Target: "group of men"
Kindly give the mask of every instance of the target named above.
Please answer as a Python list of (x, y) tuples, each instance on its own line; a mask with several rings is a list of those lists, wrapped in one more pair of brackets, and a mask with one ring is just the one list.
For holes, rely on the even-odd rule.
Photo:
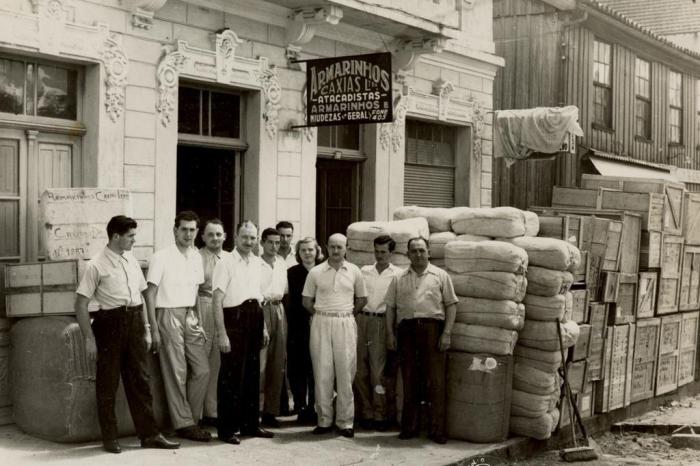
[[(374, 243), (376, 264), (359, 268), (345, 259), (347, 238), (337, 232), (328, 239), (328, 260), (321, 262), (322, 253), (314, 238), (302, 238), (292, 252), (293, 224), (283, 221), (259, 234), (255, 223), (246, 220), (237, 227), (233, 252), (223, 251), (226, 234), (222, 221), (213, 218), (204, 223), (201, 236), (204, 246), (198, 251), (193, 242), (199, 231), (199, 217), (188, 210), (175, 216), (174, 244), (153, 254), (145, 278), (131, 251), (138, 223), (126, 216), (114, 216), (107, 225), (108, 245), (89, 262), (77, 291), (76, 312), (90, 359), (97, 361), (96, 385), (98, 414), (105, 451), (120, 453), (115, 412), (115, 400), (120, 374), (142, 448), (179, 448), (179, 443), (165, 439), (156, 426), (147, 370), (147, 351), (158, 353), (170, 419), (178, 437), (205, 442), (212, 438), (206, 426), (215, 427), (220, 441), (239, 445), (241, 436), (271, 438), (274, 434), (263, 427), (280, 427), (277, 417), (288, 407), (287, 387), (291, 388), (299, 422), (316, 422), (313, 433), (320, 436), (336, 429), (341, 436), (353, 437), (357, 398), (359, 423), (365, 429), (387, 430), (395, 415), (396, 365), (388, 362), (387, 351), (397, 351), (400, 360), (404, 397), (400, 439), (409, 439), (419, 434), (418, 413), (422, 402), (428, 402), (433, 414), (428, 436), (438, 443), (445, 443), (445, 366), (457, 301), (449, 275), (429, 263), (428, 243), (424, 238), (414, 238), (407, 244), (411, 267), (404, 271), (389, 262), (396, 245), (390, 236), (379, 236)], [(91, 323), (87, 305), (91, 299), (100, 305)], [(262, 417), (259, 393), (263, 392)]]

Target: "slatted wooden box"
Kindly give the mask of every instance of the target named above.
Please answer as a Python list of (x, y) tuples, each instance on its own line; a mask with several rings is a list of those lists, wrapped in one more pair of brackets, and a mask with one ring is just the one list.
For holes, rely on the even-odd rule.
[(571, 271), (574, 277), (574, 283), (580, 283), (584, 284), (589, 281), (590, 259), (590, 253), (587, 251), (580, 251), (581, 259), (579, 266), (575, 269)]
[(63, 260), (31, 263), (5, 264), (5, 287), (4, 292), (7, 317), (21, 317), (51, 315), (74, 315), (75, 291), (78, 285), (79, 273), (79, 266), (82, 270), (83, 261), (73, 260)]
[(680, 281), (681, 277), (683, 255), (684, 239), (680, 236), (664, 235), (661, 259), (661, 265), (657, 295), (657, 307), (656, 311), (657, 315), (664, 315), (673, 313), (678, 311), (681, 285)]
[(573, 300), (572, 313), (571, 320), (575, 321), (575, 322), (580, 324), (588, 321), (588, 290), (584, 288), (585, 289), (571, 289), (570, 292), (572, 295)]
[[(657, 230), (664, 231), (664, 205), (667, 197), (663, 194), (649, 193), (636, 193), (613, 191), (606, 190), (601, 193), (601, 209), (630, 211), (641, 215), (642, 221), (642, 229), (649, 230)], [(667, 232), (678, 234), (681, 230), (671, 229)]]
[(661, 317), (661, 323), (657, 374), (656, 381), (655, 396), (657, 396), (675, 390), (678, 386), (681, 332), (682, 328), (682, 315), (676, 313), (676, 315)]
[(591, 324), (580, 324), (579, 327), (580, 332), (579, 337), (575, 345), (570, 348), (568, 361), (578, 361), (585, 360), (589, 357), (591, 330)]
[(625, 324), (627, 325), (609, 326), (607, 330), (608, 336), (605, 341), (605, 359), (602, 383), (597, 385), (596, 402), (596, 412), (607, 412), (627, 406), (631, 403), (631, 394), (632, 374), (635, 328), (635, 324)]
[(700, 193), (695, 193), (685, 192), (685, 198), (683, 220), (683, 235), (685, 238), (687, 244), (700, 245)]
[(589, 304), (589, 321), (591, 328), (589, 343), (588, 372), (589, 380), (601, 380), (603, 373), (605, 360), (604, 355), (605, 349), (604, 344), (607, 330), (608, 312), (608, 304), (595, 302)]
[(636, 326), (632, 375), (631, 401), (634, 402), (653, 397), (656, 378), (657, 361), (661, 322), (661, 318), (651, 318), (636, 321)]
[(637, 296), (638, 278), (637, 274), (618, 273), (617, 290), (615, 302), (611, 306), (614, 312), (611, 310), (609, 319), (611, 325), (617, 325), (634, 322), (636, 314), (636, 306)]
[(594, 394), (595, 396), (594, 382), (588, 382), (585, 390), (577, 395), (577, 401), (580, 414), (583, 419), (592, 417), (594, 414)]
[(602, 272), (600, 276), (600, 283), (599, 281), (600, 288), (597, 295), (597, 300), (606, 303), (615, 303), (618, 298), (620, 273), (616, 272)]
[(590, 227), (589, 217), (575, 215), (539, 214), (540, 229), (537, 236), (560, 239), (566, 241), (580, 249), (581, 249), (581, 244), (585, 229)]
[(639, 273), (638, 291), (637, 300), (637, 309), (636, 313), (637, 319), (649, 318), (655, 315), (657, 283), (658, 272), (647, 271)]
[(586, 375), (587, 361), (584, 359), (576, 362), (570, 361), (567, 364), (567, 368), (570, 386), (573, 393), (576, 394), (581, 393), (585, 388), (588, 381)]
[(680, 351), (678, 385), (679, 387), (693, 381), (695, 377), (695, 370), (697, 354), (698, 333), (700, 320), (700, 312), (696, 311), (682, 314), (681, 336)]
[(682, 271), (680, 277), (680, 287), (679, 310), (684, 311), (692, 311), (700, 309), (700, 246), (696, 245), (691, 245), (686, 243), (683, 252), (683, 256)]
[(608, 190), (604, 188), (594, 189), (586, 189), (557, 186), (553, 186), (551, 207), (564, 207), (589, 208), (598, 209), (602, 208), (603, 192)]
[(639, 259), (640, 267), (643, 269), (661, 268), (661, 260), (663, 247), (664, 233), (656, 230), (646, 230), (642, 232), (641, 239)]
[[(654, 179), (649, 179), (625, 177), (614, 177), (584, 174), (581, 181), (581, 187), (588, 189), (597, 189), (601, 188), (619, 190), (629, 193), (649, 194), (654, 193), (664, 196), (663, 213), (663, 231), (675, 234), (681, 234), (683, 230), (683, 215), (685, 200), (685, 189), (684, 184)], [(608, 208), (604, 200), (600, 203), (603, 208)], [(628, 207), (627, 210), (637, 210)]]

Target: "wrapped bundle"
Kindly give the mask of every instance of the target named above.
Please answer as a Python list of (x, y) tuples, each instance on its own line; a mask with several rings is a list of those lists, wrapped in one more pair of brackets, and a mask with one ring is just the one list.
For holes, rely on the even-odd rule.
[(570, 313), (573, 306), (573, 298), (572, 293), (568, 292), (564, 294), (559, 294), (552, 296), (541, 296), (530, 294), (526, 294), (523, 302), (525, 306), (526, 316), (528, 320), (546, 321), (563, 320), (569, 320), (565, 318), (567, 311)]
[(515, 389), (512, 390), (511, 401), (511, 416), (521, 416), (531, 418), (537, 418), (556, 408), (559, 395), (559, 389), (558, 388), (545, 395), (538, 395), (529, 393)]
[(554, 238), (538, 237), (522, 237), (518, 238), (512, 238), (508, 241), (525, 250), (528, 254), (529, 262), (532, 266), (537, 266), (554, 270), (562, 270), (574, 271), (580, 266), (581, 260), (580, 250), (574, 246), (569, 242)]
[(460, 297), (457, 306), (456, 322), (460, 323), (500, 328), (511, 330), (520, 330), (524, 324), (525, 310), (525, 305), (509, 300), (494, 300), (466, 297)]
[[(346, 253), (346, 259), (359, 267), (366, 265), (372, 265), (375, 263), (374, 252), (359, 251), (348, 249)], [(404, 254), (393, 252), (391, 259), (391, 263), (397, 267), (406, 268), (410, 266), (410, 259)]]
[(451, 227), (451, 209), (445, 208), (431, 208), (415, 206), (403, 206), (396, 209), (393, 213), (393, 220), (401, 220), (420, 217), (424, 218), (427, 220), (430, 232), (443, 232), (450, 231)]
[(516, 208), (510, 207), (482, 208), (465, 208), (456, 208), (452, 210), (452, 220), (451, 218), (452, 231), (459, 234), (470, 234), (497, 237), (515, 237), (522, 236), (526, 233), (525, 222), (525, 217), (522, 211)]
[(516, 362), (534, 367), (546, 372), (554, 372), (561, 366), (561, 354), (559, 350), (555, 351), (546, 351), (528, 347), (521, 345), (517, 345), (514, 351)]
[(524, 392), (539, 395), (548, 395), (558, 389), (559, 385), (559, 379), (555, 371), (544, 371), (536, 367), (518, 362), (516, 362), (514, 367), (513, 380), (513, 388)]
[(444, 258), (441, 258), (437, 259), (431, 258), (430, 261), (431, 264), (435, 266), (446, 270), (446, 266)]
[(488, 236), (479, 235), (465, 234), (461, 234), (456, 236), (456, 240), (459, 241), (471, 241), (476, 242), (487, 241), (491, 241), (495, 238)]
[(456, 274), (450, 272), (456, 294), (461, 296), (465, 296), (497, 300), (509, 300), (520, 302), (524, 297), (528, 286), (528, 282), (524, 275), (505, 272), (499, 272), (488, 271), (484, 272), (473, 272)]
[(459, 351), (473, 353), (484, 353), (498, 355), (511, 355), (517, 339), (517, 332), (509, 330), (491, 327), (487, 327), (478, 325), (470, 325), (459, 323), (455, 323), (453, 327), (450, 350), (455, 351)]
[(580, 330), (578, 325), (574, 321), (570, 321), (559, 324), (556, 322), (546, 322), (531, 320), (526, 320), (523, 328), (519, 333), (519, 346), (534, 348), (546, 351), (559, 351), (560, 345), (557, 327), (558, 324), (561, 329), (562, 342), (565, 349), (574, 345), (579, 337)]
[(525, 218), (525, 236), (530, 237), (536, 237), (539, 232), (540, 225), (539, 222), (539, 218), (537, 214), (533, 212), (527, 211), (522, 211)]
[(408, 240), (415, 237), (429, 238), (429, 230), (427, 221), (423, 218), (413, 218), (409, 219), (387, 222), (356, 222), (349, 225), (347, 231), (348, 249), (356, 251), (374, 252), (374, 247), (373, 242), (376, 237), (384, 234), (389, 235), (396, 241), (396, 252), (406, 254)]
[(526, 293), (541, 296), (552, 296), (565, 293), (571, 288), (574, 278), (570, 272), (564, 271), (553, 270), (535, 266), (530, 266), (527, 271), (528, 287)]
[(528, 256), (524, 250), (507, 242), (495, 241), (473, 242), (452, 241), (446, 245), (444, 250), (445, 260), (448, 270), (458, 273), (479, 271), (480, 272), (501, 272), (524, 273), (528, 266)]
[(552, 433), (556, 428), (559, 422), (559, 410), (555, 408), (536, 418), (532, 418), (520, 416), (511, 416), (510, 421), (510, 432), (514, 434), (542, 440), (550, 438)]
[(433, 259), (440, 259), (444, 258), (445, 251), (445, 247), (447, 243), (456, 240), (457, 235), (449, 231), (442, 232), (431, 233), (429, 239), (430, 257)]

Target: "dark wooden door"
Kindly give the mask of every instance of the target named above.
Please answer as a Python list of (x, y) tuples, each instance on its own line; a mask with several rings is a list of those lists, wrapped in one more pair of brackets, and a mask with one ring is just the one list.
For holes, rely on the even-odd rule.
[(325, 246), (330, 235), (336, 233), (346, 234), (347, 226), (359, 219), (359, 162), (327, 159), (318, 158), (316, 166), (317, 170), (316, 234), (317, 240), (321, 245)]

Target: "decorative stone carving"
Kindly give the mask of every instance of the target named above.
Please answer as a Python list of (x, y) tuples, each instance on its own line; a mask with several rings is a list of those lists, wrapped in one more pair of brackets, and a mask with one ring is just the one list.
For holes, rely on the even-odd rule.
[(132, 16), (131, 20), (133, 28), (148, 30), (152, 28), (153, 24), (154, 13), (166, 4), (167, 0), (121, 0), (122, 5), (132, 12)]
[(114, 39), (110, 37), (105, 42), (101, 58), (105, 68), (105, 80), (106, 88), (105, 105), (107, 113), (111, 120), (115, 122), (120, 118), (124, 110), (125, 100), (125, 87), (127, 83), (128, 63), (128, 59), (124, 51), (118, 42)]
[(172, 47), (166, 49), (157, 68), (157, 81), (159, 94), (156, 105), (161, 124), (166, 128), (173, 119), (176, 106), (177, 87), (180, 77), (261, 91), (263, 95), (263, 118), (268, 135), (272, 138), (277, 134), (282, 89), (278, 77), (276, 68), (270, 65), (267, 58), (263, 57), (253, 59), (237, 56), (236, 49), (242, 42), (233, 31), (227, 29), (212, 35), (213, 51), (190, 46), (186, 41), (180, 40)]
[(400, 39), (394, 42), (391, 48), (393, 57), (393, 63), (397, 72), (407, 72), (414, 68), (418, 61), (419, 55), (430, 53), (441, 53), (445, 47), (446, 39), (442, 38), (430, 38), (426, 39)]
[(439, 79), (433, 84), (433, 92), (438, 98), (438, 119), (442, 121), (446, 120), (447, 118), (451, 95), (454, 91), (454, 86), (452, 83)]
[[(308, 123), (307, 118), (307, 91), (306, 86), (304, 86), (301, 97), (302, 101), (302, 107), (304, 125)], [(315, 134), (315, 127), (306, 126), (301, 128), (308, 142), (312, 142)]]
[(314, 37), (319, 26), (326, 24), (337, 25), (343, 17), (343, 12), (341, 8), (331, 5), (324, 6), (308, 7), (294, 9), (289, 17), (290, 22), (287, 28), (287, 39), (288, 45), (286, 49), (286, 56), (289, 64), (293, 65), (295, 61), (299, 59), (300, 53), (303, 45), (309, 43)]
[(482, 107), (481, 103), (472, 96), (470, 96), (467, 100), (473, 106), (471, 126), (472, 124), (473, 152), (473, 156), (476, 161), (480, 160), (482, 156), (482, 140), (485, 121), (485, 112)]
[(404, 141), (405, 125), (405, 121), (407, 110), (407, 102), (410, 96), (398, 94), (394, 104), (394, 121), (390, 123), (383, 123), (380, 129), (380, 144), (384, 150), (390, 150), (394, 153), (399, 151)]

